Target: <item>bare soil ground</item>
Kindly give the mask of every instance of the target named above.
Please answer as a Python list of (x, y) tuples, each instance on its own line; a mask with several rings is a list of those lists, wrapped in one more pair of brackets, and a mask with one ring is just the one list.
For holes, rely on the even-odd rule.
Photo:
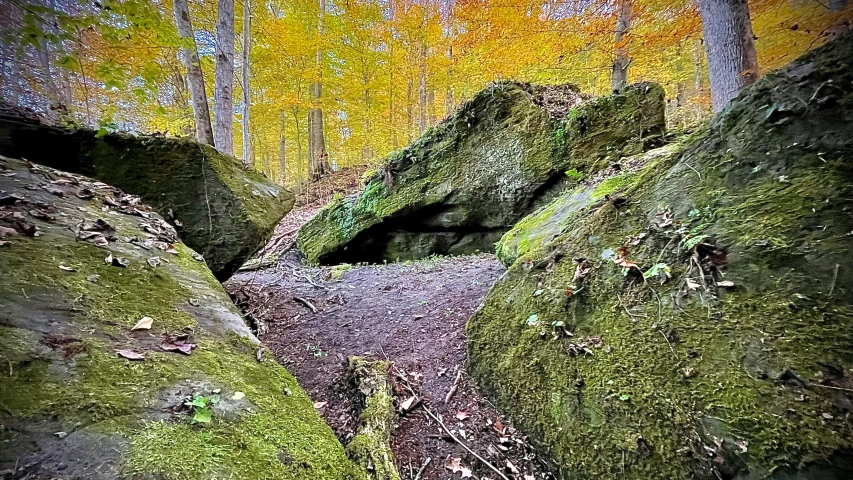
[[(537, 480), (551, 478), (523, 436), (488, 401), (481, 397), (465, 371), (467, 361), (465, 323), (504, 269), (492, 255), (436, 258), (413, 262), (379, 265), (332, 267), (303, 267), (298, 251), (288, 248), (292, 239), (279, 239), (275, 250), (280, 256), (266, 268), (241, 272), (226, 283), (226, 288), (257, 325), (259, 338), (297, 378), (343, 443), (350, 441), (357, 427), (357, 397), (346, 370), (346, 359), (354, 354), (393, 361), (398, 407), (411, 396), (404, 386), (412, 385), (430, 411), (440, 418), (458, 439), (498, 469), (498, 474), (454, 441), (424, 412), (423, 404), (400, 416), (392, 438), (392, 449), (403, 479), (413, 480), (428, 458), (432, 459), (419, 478), (426, 480), (460, 478)], [(316, 205), (302, 205), (289, 222), (306, 221), (316, 210)], [(458, 384), (448, 403), (444, 401), (459, 376)], [(295, 228), (287, 225), (279, 235)]]

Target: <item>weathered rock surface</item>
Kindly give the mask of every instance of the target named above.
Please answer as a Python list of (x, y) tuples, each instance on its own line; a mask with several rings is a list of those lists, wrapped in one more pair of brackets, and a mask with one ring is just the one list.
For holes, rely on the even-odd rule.
[(482, 388), (535, 441), (566, 478), (841, 479), (853, 476), (853, 433), (847, 419), (853, 405), (853, 214), (853, 36), (846, 36), (759, 80), (688, 141), (639, 164), (638, 169), (580, 186), (525, 219), (502, 241), (503, 259), (512, 265), (468, 323), (470, 369)]
[[(145, 205), (100, 182), (0, 156), (0, 375), (0, 475), (4, 478), (114, 479), (119, 478), (198, 479), (220, 478), (263, 479), (365, 479), (365, 472), (347, 458), (345, 451), (292, 376), (263, 351), (214, 276), (195, 252), (176, 240), (174, 230)], [(131, 330), (145, 316), (151, 319), (150, 329)], [(135, 214), (121, 212), (131, 203)], [(195, 396), (198, 407), (186, 405)]]
[(294, 197), (289, 191), (272, 183), (256, 172), (245, 171), (235, 158), (224, 155), (210, 147), (185, 139), (131, 136), (122, 134), (97, 135), (94, 131), (82, 129), (77, 130), (48, 126), (17, 115), (4, 115), (0, 111), (0, 154), (13, 158), (21, 158), (65, 171), (86, 175), (115, 186), (140, 197), (178, 227), (181, 240), (201, 254), (218, 279), (225, 280), (269, 239), (275, 226), (293, 205)]
[[(616, 94), (581, 103), (577, 91), (561, 87), (558, 106), (543, 88), (510, 83), (492, 85), (410, 146), (392, 155), (383, 169), (367, 178), (364, 190), (354, 198), (337, 199), (299, 231), (298, 246), (310, 262), (327, 264), (421, 258), (433, 254), (459, 254), (493, 250), (493, 243), (518, 220), (561, 188), (568, 181), (567, 170), (574, 176), (597, 171), (625, 155), (638, 153), (659, 143), (665, 129), (663, 91), (658, 85), (645, 83), (630, 86)], [(565, 116), (552, 119), (549, 111), (557, 111)]]

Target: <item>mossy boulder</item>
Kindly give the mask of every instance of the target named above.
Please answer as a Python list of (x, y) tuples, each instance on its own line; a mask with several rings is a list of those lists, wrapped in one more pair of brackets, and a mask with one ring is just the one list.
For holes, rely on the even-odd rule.
[(579, 103), (560, 117), (552, 118), (547, 107), (537, 102), (544, 88), (514, 83), (498, 83), (482, 91), (449, 118), (427, 132), (411, 145), (389, 157), (384, 167), (366, 178), (364, 189), (354, 197), (337, 199), (301, 228), (298, 237), (298, 246), (310, 262), (328, 264), (423, 258), (431, 254), (460, 254), (493, 250), (493, 245), (512, 225), (572, 180), (564, 172), (571, 171), (580, 174), (594, 172), (626, 155), (635, 154), (660, 143), (665, 129), (663, 91), (659, 85), (646, 83), (629, 86), (616, 94)]
[(467, 324), (470, 370), (482, 389), (531, 438), (564, 478), (837, 479), (853, 477), (853, 432), (847, 418), (853, 406), (853, 251), (853, 36), (847, 36), (812, 52), (755, 83), (688, 140), (642, 165), (636, 172), (570, 192), (522, 222), (501, 242), (511, 266)]
[[(353, 463), (294, 378), (261, 347), (214, 276), (195, 252), (174, 238), (174, 231), (144, 204), (135, 204), (142, 216), (121, 213), (113, 206), (126, 196), (101, 182), (0, 156), (0, 400), (0, 471), (8, 478), (306, 479), (366, 479), (364, 470)], [(152, 320), (149, 329), (131, 330), (144, 316)]]
[(140, 197), (176, 226), (183, 242), (203, 255), (207, 264), (220, 281), (227, 279), (254, 253), (267, 242), (275, 226), (292, 207), (295, 198), (289, 191), (272, 183), (257, 172), (244, 170), (237, 159), (220, 153), (210, 147), (187, 139), (154, 137), (140, 137), (115, 133), (100, 134), (88, 129), (69, 129), (43, 125), (29, 119), (0, 112), (0, 155), (27, 160), (62, 170), (92, 177)]

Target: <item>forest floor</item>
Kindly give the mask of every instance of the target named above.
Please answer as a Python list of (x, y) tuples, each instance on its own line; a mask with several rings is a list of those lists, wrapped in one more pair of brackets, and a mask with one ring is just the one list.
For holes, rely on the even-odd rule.
[[(427, 459), (431, 459), (419, 478), (426, 480), (461, 478), (537, 480), (552, 478), (525, 438), (488, 401), (478, 394), (473, 381), (464, 373), (467, 361), (465, 323), (505, 268), (491, 255), (432, 258), (416, 262), (356, 266), (312, 267), (303, 265), (298, 250), (291, 248), (297, 227), (316, 213), (319, 201), (296, 207), (282, 223), (266, 252), (277, 252), (276, 259), (255, 270), (239, 272), (224, 285), (257, 328), (259, 338), (296, 377), (344, 445), (349, 442), (358, 426), (357, 392), (347, 373), (347, 358), (356, 355), (392, 361), (397, 407), (411, 396), (402, 386), (411, 385), (424, 402), (398, 417), (392, 440), (392, 450), (403, 480), (413, 480)], [(424, 406), (437, 415), (459, 440), (498, 469), (500, 475), (470, 454), (425, 413)]]

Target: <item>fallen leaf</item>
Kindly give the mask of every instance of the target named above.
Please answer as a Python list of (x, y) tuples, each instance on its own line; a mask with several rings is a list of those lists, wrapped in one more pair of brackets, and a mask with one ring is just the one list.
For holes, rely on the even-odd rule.
[(461, 473), (461, 478), (468, 478), (472, 477), (472, 470), (466, 467), (462, 463), (461, 458), (450, 457), (446, 463), (445, 467), (450, 470), (454, 473)]
[(497, 433), (503, 434), (506, 428), (502, 423), (500, 418), (499, 418), (494, 422), (493, 427), (499, 432)]
[(686, 281), (687, 286), (689, 290), (696, 290), (700, 288), (700, 284), (693, 280), (688, 278)]
[(163, 250), (167, 253), (173, 254), (174, 255), (178, 255), (179, 252), (178, 251), (172, 244), (168, 244), (166, 248)]
[(198, 345), (191, 343), (186, 343), (180, 340), (175, 342), (169, 341), (165, 341), (161, 343), (160, 347), (165, 351), (176, 352), (181, 353), (185, 355), (190, 355), (193, 349), (195, 349)]
[(151, 329), (154, 320), (150, 317), (145, 316), (135, 324), (135, 326), (131, 328), (132, 331), (141, 330), (146, 330)]
[(829, 420), (833, 419), (834, 417), (831, 413), (825, 412), (821, 414), (823, 418)]
[(620, 247), (617, 252), (617, 254), (614, 258), (614, 262), (616, 265), (625, 269), (635, 268), (639, 270), (637, 264), (627, 259), (628, 251), (628, 247)]
[(61, 270), (69, 272), (75, 272), (76, 270), (74, 268), (66, 266), (62, 264), (60, 264), (59, 267)]
[(156, 267), (160, 265), (161, 263), (160, 258), (155, 256), (147, 259), (147, 263), (152, 267)]
[(506, 460), (506, 466), (508, 470), (514, 474), (520, 474), (520, 470), (509, 460)]
[(735, 286), (733, 282), (731, 281), (719, 281), (721, 282), (716, 282), (717, 287), (732, 288)]
[(135, 351), (126, 349), (117, 349), (116, 352), (119, 356), (125, 358), (129, 360), (144, 360), (144, 355)]
[(113, 258), (112, 254), (109, 254), (104, 260), (105, 263), (109, 265), (112, 264), (113, 260)]
[(234, 400), (240, 400), (244, 398), (245, 396), (245, 394), (244, 393), (240, 391), (236, 391), (232, 396), (231, 398)]
[(458, 411), (455, 416), (458, 420), (463, 421), (471, 417), (467, 412), (462, 411)]
[(314, 404), (313, 404), (315, 409), (321, 409), (325, 407), (328, 403), (329, 402), (322, 401), (324, 402), (314, 402)]
[(416, 397), (412, 396), (403, 402), (400, 406), (401, 413), (402, 412), (408, 412), (413, 406), (416, 400)]
[(572, 282), (574, 284), (579, 281), (586, 277), (590, 272), (592, 268), (592, 264), (588, 260), (584, 259), (578, 259), (578, 264), (575, 271)]
[(423, 379), (423, 374), (419, 373), (421, 372), (412, 371), (414, 372), (409, 372), (409, 374), (415, 381), (419, 381)]

